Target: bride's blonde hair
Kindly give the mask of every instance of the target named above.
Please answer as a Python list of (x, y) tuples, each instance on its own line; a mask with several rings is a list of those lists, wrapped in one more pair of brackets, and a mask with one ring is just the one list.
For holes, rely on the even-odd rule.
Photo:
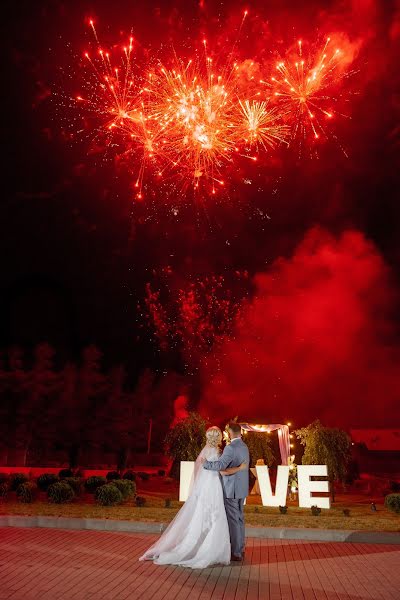
[(216, 426), (211, 426), (213, 427), (208, 428), (206, 432), (206, 436), (207, 444), (212, 447), (218, 447), (222, 440), (222, 433), (220, 429)]

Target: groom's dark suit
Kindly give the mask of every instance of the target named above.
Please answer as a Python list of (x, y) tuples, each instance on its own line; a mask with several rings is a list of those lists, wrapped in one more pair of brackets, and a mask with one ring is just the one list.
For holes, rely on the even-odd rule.
[[(245, 530), (243, 510), (244, 500), (247, 496), (249, 492), (249, 468), (238, 472), (234, 475), (226, 476), (222, 476), (222, 480), (224, 495), (224, 499), (230, 534), (232, 556), (241, 557), (243, 553), (245, 544)], [(207, 461), (203, 464), (205, 469), (219, 471), (232, 467), (238, 467), (241, 463), (246, 462), (249, 466), (249, 451), (247, 445), (243, 442), (241, 438), (235, 438), (225, 447), (224, 451), (219, 460), (215, 461)]]

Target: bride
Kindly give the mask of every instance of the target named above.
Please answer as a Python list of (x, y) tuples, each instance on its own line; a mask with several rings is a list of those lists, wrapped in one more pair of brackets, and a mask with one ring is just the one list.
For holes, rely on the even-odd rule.
[[(139, 560), (153, 560), (155, 564), (161, 565), (170, 564), (193, 568), (205, 568), (213, 564), (229, 564), (231, 557), (230, 537), (224, 503), (222, 487), (218, 471), (202, 469), (205, 460), (211, 461), (218, 460), (220, 455), (219, 446), (222, 440), (221, 430), (214, 425), (206, 431), (206, 444), (200, 453), (196, 461), (189, 496), (187, 500), (171, 523), (154, 545), (149, 548)], [(220, 472), (224, 475), (231, 475), (248, 467), (245, 462), (238, 467), (230, 468)]]

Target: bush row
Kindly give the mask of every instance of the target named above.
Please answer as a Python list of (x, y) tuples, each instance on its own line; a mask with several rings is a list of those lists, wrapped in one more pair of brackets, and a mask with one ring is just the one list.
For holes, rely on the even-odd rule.
[[(50, 502), (59, 504), (69, 502), (82, 493), (84, 487), (88, 493), (94, 494), (97, 502), (102, 505), (107, 506), (118, 504), (132, 497), (136, 497), (136, 485), (133, 471), (127, 474), (129, 478), (119, 478), (113, 479), (94, 475), (86, 480), (76, 477), (70, 476), (71, 471), (64, 470), (62, 478), (50, 473), (45, 473), (39, 476), (36, 481), (29, 481), (26, 475), (17, 473), (8, 479), (0, 481), (0, 499), (5, 499), (10, 491), (15, 491), (20, 502), (31, 503), (37, 498), (38, 490), (45, 491)], [(108, 475), (114, 474), (111, 471)]]
[[(61, 469), (57, 475), (53, 473), (44, 473), (37, 477), (37, 485), (41, 491), (46, 491), (50, 485), (60, 480), (75, 478), (83, 479), (80, 471), (73, 472), (71, 469)], [(112, 481), (123, 479), (134, 481), (138, 478), (144, 481), (150, 480), (150, 474), (146, 472), (135, 472), (131, 470), (127, 470), (122, 476), (118, 471), (112, 471), (108, 472), (105, 478), (101, 476), (101, 480)], [(24, 473), (14, 473), (10, 474), (6, 473), (0, 473), (0, 484), (8, 483), (9, 489), (15, 492), (20, 484), (29, 481), (29, 477)], [(158, 472), (158, 476), (165, 476), (165, 470), (160, 469)]]

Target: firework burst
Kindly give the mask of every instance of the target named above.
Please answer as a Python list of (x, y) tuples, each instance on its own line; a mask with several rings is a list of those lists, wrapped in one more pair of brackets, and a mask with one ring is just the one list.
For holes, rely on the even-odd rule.
[(337, 98), (334, 85), (345, 75), (341, 50), (333, 47), (329, 37), (319, 53), (304, 56), (302, 43), (298, 42), (296, 59), (279, 60), (276, 66), (277, 74), (267, 82), (268, 94), (261, 93), (263, 80), (255, 85), (254, 76), (243, 80), (243, 68), (249, 61), (238, 64), (233, 58), (233, 51), (215, 61), (209, 54), (206, 40), (191, 60), (184, 61), (174, 52), (165, 63), (151, 69), (136, 57), (133, 36), (121, 50), (117, 67), (113, 56), (101, 46), (94, 24), (90, 21), (97, 51), (84, 55), (90, 69), (83, 86), (86, 91), (75, 98), (85, 120), (93, 130), (94, 136), (103, 142), (104, 153), (112, 150), (125, 160), (133, 174), (137, 200), (142, 199), (145, 181), (156, 186), (172, 185), (174, 192), (186, 191), (189, 187), (213, 194), (224, 187), (231, 172), (246, 169), (244, 160), (257, 161), (259, 154), (300, 139), (302, 145), (327, 135), (326, 120), (331, 120), (335, 114), (334, 108)]
[(224, 186), (224, 181), (221, 175), (222, 166), (233, 160), (234, 153), (238, 151), (237, 126), (235, 122), (236, 97), (234, 91), (234, 65), (229, 76), (215, 75), (212, 71), (212, 59), (207, 56), (205, 70), (197, 66), (194, 61), (189, 61), (184, 67), (179, 61), (177, 67), (171, 70), (161, 67), (159, 74), (153, 78), (153, 100), (150, 108), (153, 122), (159, 123), (162, 133), (159, 148), (160, 155), (165, 161), (166, 167), (175, 170), (186, 180), (192, 182), (195, 189), (199, 187), (201, 181), (210, 182), (210, 190), (214, 194), (216, 185)]
[(328, 37), (322, 48), (315, 54), (304, 55), (302, 41), (298, 41), (296, 57), (278, 61), (276, 67), (277, 75), (271, 77), (271, 84), (267, 84), (272, 88), (277, 104), (288, 117), (291, 127), (291, 136), (292, 140), (300, 139), (306, 142), (311, 138), (317, 141), (321, 136), (328, 137), (327, 124), (337, 113), (334, 107), (338, 100), (336, 93), (338, 81), (349, 74), (343, 71), (343, 52), (337, 47), (332, 47), (332, 40)]
[(287, 143), (290, 130), (289, 126), (282, 123), (282, 113), (276, 108), (269, 108), (268, 101), (251, 101), (247, 100), (243, 102), (239, 99), (239, 104), (243, 120), (242, 123), (243, 138), (246, 143), (257, 146), (260, 144), (265, 150), (267, 147), (274, 148), (281, 143)]

